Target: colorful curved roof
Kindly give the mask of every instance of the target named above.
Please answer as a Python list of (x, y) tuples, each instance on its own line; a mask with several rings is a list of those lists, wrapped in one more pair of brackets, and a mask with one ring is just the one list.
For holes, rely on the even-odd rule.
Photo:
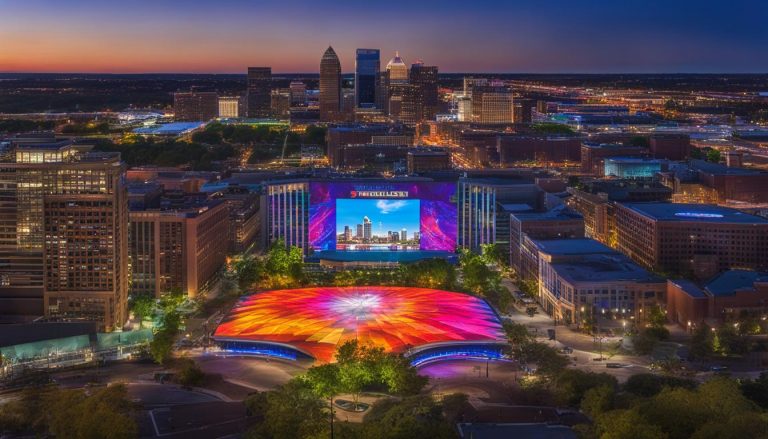
[(349, 340), (358, 339), (361, 343), (382, 347), (388, 352), (399, 353), (431, 344), (481, 342), (497, 343), (505, 340), (501, 324), (496, 314), (484, 300), (461, 293), (429, 289), (405, 287), (316, 287), (299, 289), (267, 291), (244, 297), (231, 311), (217, 328), (214, 337), (218, 340), (252, 341), (288, 345), (323, 362), (332, 362), (337, 346)]

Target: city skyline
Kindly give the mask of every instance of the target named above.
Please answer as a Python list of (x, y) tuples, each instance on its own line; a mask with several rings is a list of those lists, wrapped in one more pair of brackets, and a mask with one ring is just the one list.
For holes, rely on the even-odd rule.
[[(187, 73), (240, 73), (252, 65), (272, 66), (275, 73), (317, 73), (317, 58), (329, 44), (337, 50), (344, 73), (354, 72), (355, 48), (380, 48), (383, 64), (398, 50), (408, 65), (419, 59), (440, 67), (442, 72), (529, 73), (621, 73), (688, 72), (696, 73), (763, 72), (768, 70), (768, 61), (756, 56), (768, 41), (768, 31), (760, 21), (768, 12), (768, 6), (744, 1), (705, 5), (687, 0), (671, 3), (634, 1), (612, 6), (596, 1), (573, 3), (559, 0), (535, 5), (507, 2), (484, 1), (470, 13), (456, 14), (453, 1), (409, 3), (397, 1), (383, 5), (369, 5), (363, 10), (354, 10), (345, 2), (322, 5), (301, 0), (290, 5), (269, 1), (257, 5), (238, 0), (216, 3), (167, 1), (160, 4), (138, 1), (130, 9), (88, 0), (59, 3), (46, 0), (35, 0), (18, 4), (0, 0), (0, 72)], [(29, 22), (36, 22), (36, 32), (29, 33)]]

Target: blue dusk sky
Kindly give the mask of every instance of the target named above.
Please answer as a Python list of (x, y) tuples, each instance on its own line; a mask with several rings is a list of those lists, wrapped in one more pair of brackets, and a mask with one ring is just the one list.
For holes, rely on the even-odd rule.
[(363, 217), (368, 216), (373, 226), (373, 236), (386, 236), (388, 231), (399, 231), (403, 228), (407, 229), (408, 237), (412, 238), (413, 232), (420, 231), (420, 200), (412, 199), (407, 200), (389, 199), (336, 199), (336, 227), (337, 235), (344, 232), (344, 226), (349, 225), (354, 236), (356, 229), (356, 224), (363, 224)]
[(398, 49), (406, 63), (421, 59), (445, 72), (576, 73), (657, 72), (768, 72), (768, 2), (757, 0), (706, 1), (680, 0), (553, 0), (541, 1), (439, 0), (407, 1), (239, 0), (143, 0), (121, 1), (87, 0), (0, 0), (0, 72), (145, 72), (244, 73), (248, 66), (271, 66), (275, 72), (317, 73), (322, 54), (329, 44), (337, 50), (345, 73), (353, 70), (355, 48), (379, 48), (382, 52), (382, 66)]

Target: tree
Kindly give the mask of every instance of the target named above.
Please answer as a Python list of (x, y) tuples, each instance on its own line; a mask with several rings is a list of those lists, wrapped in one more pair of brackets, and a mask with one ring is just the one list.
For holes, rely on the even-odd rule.
[(52, 436), (66, 438), (75, 438), (94, 439), (98, 438), (115, 439), (132, 438), (138, 436), (138, 430), (132, 415), (134, 407), (127, 398), (127, 391), (124, 385), (117, 384), (94, 391), (91, 395), (80, 389), (61, 389), (53, 387), (38, 389), (32, 389), (22, 394), (21, 398), (3, 406), (0, 412), (0, 431), (35, 432), (41, 436)]
[(185, 358), (180, 367), (176, 378), (179, 384), (186, 387), (193, 387), (202, 384), (206, 376), (194, 360)]
[(143, 322), (154, 315), (157, 305), (155, 298), (149, 295), (143, 294), (132, 296), (131, 301), (131, 308), (135, 316), (140, 321), (140, 327), (143, 327)]
[(302, 284), (304, 272), (303, 252), (300, 247), (293, 246), (287, 247), (283, 239), (277, 239), (271, 246), (265, 256), (263, 261), (264, 267), (262, 280), (267, 288), (283, 288), (299, 286)]
[(175, 336), (175, 335), (165, 331), (160, 331), (155, 334), (149, 346), (150, 354), (155, 362), (161, 365), (165, 363), (167, 359), (171, 357)]
[(597, 419), (602, 414), (612, 409), (614, 405), (615, 393), (615, 387), (608, 385), (603, 385), (591, 388), (585, 392), (580, 404), (581, 411), (588, 415), (593, 419)]
[(719, 163), (721, 159), (721, 155), (720, 151), (715, 149), (712, 149), (707, 152), (706, 156), (706, 160), (710, 162), (717, 163)]
[(507, 267), (509, 264), (509, 256), (508, 249), (506, 249), (502, 246), (494, 243), (495, 244), (481, 244), (481, 256), (487, 264), (494, 264), (501, 267)]
[(605, 373), (597, 373), (587, 372), (576, 369), (565, 369), (559, 374), (555, 380), (554, 385), (559, 400), (570, 406), (578, 406), (584, 397), (585, 393), (591, 389), (605, 386), (615, 390), (618, 384), (616, 378)]
[(455, 438), (456, 436), (453, 425), (447, 422), (443, 414), (443, 407), (439, 404), (429, 395), (418, 395), (405, 398), (400, 401), (385, 399), (378, 401), (365, 416), (364, 420), (362, 437), (369, 439), (404, 439), (419, 438), (442, 439)]
[(673, 388), (678, 387), (690, 390), (695, 388), (697, 382), (687, 379), (646, 373), (633, 375), (629, 377), (623, 387), (624, 390), (635, 395), (643, 397), (651, 397), (656, 395), (665, 387)]
[(456, 269), (451, 263), (444, 259), (435, 258), (433, 259), (427, 259), (412, 263), (401, 265), (398, 272), (401, 284), (424, 288), (443, 289), (454, 289), (456, 282)]
[(691, 357), (699, 359), (705, 358), (712, 354), (713, 351), (712, 346), (712, 342), (713, 332), (709, 326), (702, 322), (696, 329), (691, 340), (690, 355)]
[(762, 372), (758, 378), (754, 380), (743, 380), (741, 383), (741, 391), (744, 396), (757, 404), (764, 409), (768, 409), (768, 372)]
[(639, 439), (665, 439), (668, 437), (659, 427), (648, 423), (636, 410), (616, 410), (607, 412), (600, 416), (596, 425), (596, 431), (598, 436), (602, 439), (624, 439), (628, 438)]
[(273, 439), (296, 439), (328, 437), (330, 429), (323, 402), (317, 398), (310, 387), (303, 381), (294, 379), (272, 391), (266, 393), (263, 401), (253, 398), (248, 406), (252, 409), (263, 409), (264, 422), (250, 431), (249, 435), (257, 437), (267, 437)]

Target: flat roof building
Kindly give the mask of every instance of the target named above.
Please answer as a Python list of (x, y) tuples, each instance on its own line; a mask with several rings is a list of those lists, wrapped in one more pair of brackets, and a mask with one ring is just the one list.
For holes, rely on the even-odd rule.
[(730, 269), (768, 269), (768, 220), (733, 209), (712, 205), (661, 203), (618, 203), (616, 214), (617, 248), (643, 266), (655, 270), (681, 274), (694, 275), (699, 278), (707, 278), (719, 272)]
[(768, 272), (761, 272), (749, 270), (730, 270), (722, 273), (703, 285), (697, 284), (689, 280), (677, 279), (669, 279), (668, 284), (667, 307), (669, 319), (692, 332), (703, 323), (713, 326), (718, 326), (730, 321), (737, 321), (743, 312), (763, 317), (768, 311)]

